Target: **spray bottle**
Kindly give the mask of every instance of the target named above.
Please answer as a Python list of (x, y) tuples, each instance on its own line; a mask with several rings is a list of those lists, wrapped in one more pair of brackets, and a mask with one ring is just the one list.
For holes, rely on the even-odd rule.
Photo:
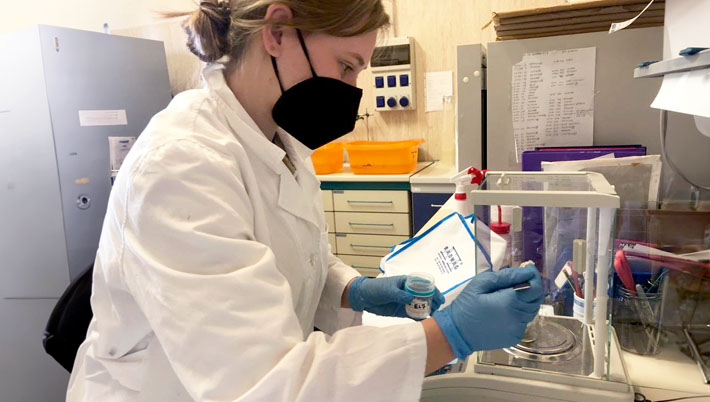
[(456, 189), (454, 195), (455, 202), (454, 205), (454, 210), (464, 217), (473, 214), (473, 206), (467, 196), (467, 187), (471, 184), (481, 184), (486, 172), (485, 170), (482, 171), (474, 167), (470, 167), (456, 174), (451, 180), (456, 184)]

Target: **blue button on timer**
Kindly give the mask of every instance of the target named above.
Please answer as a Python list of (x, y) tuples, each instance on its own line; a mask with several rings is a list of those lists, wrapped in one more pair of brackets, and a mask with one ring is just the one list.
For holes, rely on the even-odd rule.
[(405, 107), (407, 107), (409, 104), (409, 99), (406, 97), (401, 97), (399, 100), (399, 102), (400, 106)]
[(396, 107), (397, 103), (397, 100), (393, 97), (391, 97), (387, 99), (387, 105), (390, 107)]
[(408, 86), (409, 82), (409, 77), (407, 74), (403, 74), (399, 76), (400, 80), (400, 85), (401, 87), (405, 87)]
[(385, 106), (385, 97), (383, 96), (377, 96), (376, 99), (376, 107), (381, 108)]
[(383, 88), (384, 86), (384, 77), (382, 76), (376, 76), (375, 79), (375, 87), (378, 88)]
[(394, 75), (389, 75), (387, 78), (388, 87), (396, 87), (397, 79), (398, 78)]

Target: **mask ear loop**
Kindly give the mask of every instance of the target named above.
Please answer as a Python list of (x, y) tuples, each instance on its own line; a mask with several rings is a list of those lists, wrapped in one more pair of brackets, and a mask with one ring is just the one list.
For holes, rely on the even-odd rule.
[(297, 29), (297, 35), (301, 46), (304, 53), (309, 64), (310, 69), (312, 73), (313, 77), (318, 77), (313, 67), (309, 56), (303, 35), (300, 29)]
[(271, 56), (271, 60), (273, 68), (274, 71), (281, 91), (282, 94), (284, 91), (284, 89), (281, 82), (280, 77), (278, 70), (276, 61), (275, 57)]
[[(301, 47), (308, 62), (313, 77), (318, 77), (312, 65), (302, 33), (298, 28), (297, 30), (297, 34)], [(271, 56), (272, 66), (276, 76), (281, 92), (282, 93), (284, 92), (284, 88), (283, 88), (275, 57)]]

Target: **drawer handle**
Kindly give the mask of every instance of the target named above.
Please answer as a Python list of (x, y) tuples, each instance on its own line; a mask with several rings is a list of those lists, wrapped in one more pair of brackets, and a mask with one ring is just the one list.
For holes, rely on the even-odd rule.
[(394, 202), (392, 201), (363, 201), (351, 200), (347, 200), (347, 203), (352, 204), (394, 204)]
[(350, 243), (350, 247), (353, 248), (370, 248), (387, 249), (391, 249), (391, 246), (386, 246), (370, 245), (366, 245), (354, 244)]
[(365, 223), (353, 222), (349, 222), (347, 223), (351, 226), (368, 226), (387, 227), (394, 227), (394, 223)]
[(439, 208), (443, 207), (443, 204), (430, 204), (430, 207), (433, 208)]
[(378, 270), (379, 272), (379, 267), (373, 267), (358, 265), (352, 264), (354, 265), (351, 265), (352, 268), (367, 269)]

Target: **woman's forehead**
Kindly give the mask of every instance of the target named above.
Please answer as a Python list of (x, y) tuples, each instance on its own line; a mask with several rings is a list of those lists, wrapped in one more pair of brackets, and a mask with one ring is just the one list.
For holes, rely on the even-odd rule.
[(347, 55), (353, 58), (359, 63), (362, 62), (363, 65), (368, 63), (371, 57), (375, 46), (378, 33), (373, 31), (354, 36), (348, 37), (339, 37), (326, 34), (316, 33), (311, 35), (311, 40), (314, 45), (318, 46), (322, 46), (340, 54)]

